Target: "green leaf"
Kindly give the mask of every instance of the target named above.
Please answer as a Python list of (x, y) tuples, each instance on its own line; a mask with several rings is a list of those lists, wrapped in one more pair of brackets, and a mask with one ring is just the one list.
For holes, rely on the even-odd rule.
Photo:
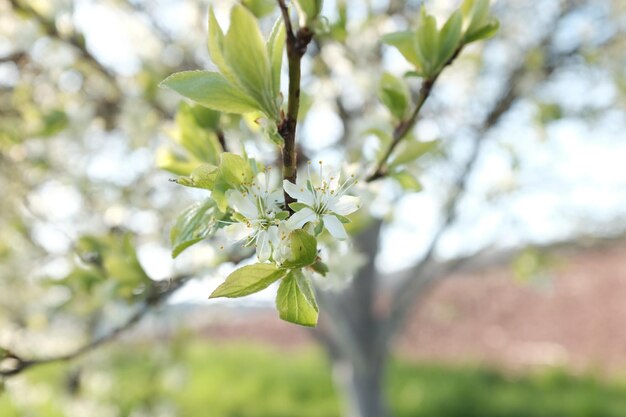
[(199, 125), (196, 117), (190, 105), (183, 102), (179, 108), (176, 117), (176, 121), (178, 128), (178, 133), (175, 138), (178, 143), (182, 146), (194, 157), (200, 161), (216, 165), (223, 150), (215, 132), (207, 129)]
[(259, 263), (258, 264), (248, 265), (236, 270), (230, 274), (222, 284), (212, 292), (209, 298), (225, 297), (230, 298), (236, 298), (241, 297), (258, 292), (266, 288), (271, 284), (284, 276), (287, 272), (285, 269), (279, 269), (275, 264)]
[(426, 13), (425, 8), (422, 6), (422, 14), (420, 24), (417, 29), (416, 35), (417, 37), (417, 53), (421, 58), (422, 64), (422, 71), (427, 78), (434, 75), (436, 71), (439, 43), (439, 36), (435, 17)]
[(378, 95), (383, 103), (397, 119), (403, 119), (406, 113), (409, 103), (409, 93), (406, 84), (401, 80), (389, 73), (385, 72), (382, 76), (379, 87)]
[(235, 113), (240, 114), (257, 111), (258, 106), (253, 99), (227, 81), (223, 76), (216, 72), (204, 71), (185, 71), (173, 74), (164, 80), (161, 85), (169, 88), (177, 92), (183, 96), (209, 108), (227, 113)]
[(211, 59), (223, 76), (224, 76), (234, 85), (238, 85), (238, 79), (228, 64), (224, 55), (224, 34), (216, 18), (212, 7), (209, 8), (208, 39), (208, 48)]
[(280, 83), (282, 62), (283, 58), (286, 38), (286, 33), (283, 20), (280, 16), (275, 23), (272, 30), (267, 43), (267, 49), (271, 64), (272, 82), (272, 91), (276, 99), (280, 95)]
[(238, 80), (240, 85), (260, 106), (260, 110), (264, 112), (270, 119), (278, 119), (278, 108), (276, 104), (276, 98), (272, 86), (272, 76), (270, 68), (270, 62), (267, 49), (256, 19), (253, 14), (241, 5), (235, 5), (231, 11), (229, 30), (224, 38), (223, 50), (226, 61)]
[(290, 241), (291, 255), (290, 259), (284, 262), (283, 266), (287, 268), (301, 268), (312, 264), (316, 261), (317, 255), (317, 242), (315, 238), (302, 229), (291, 231), (289, 237)]
[(323, 0), (295, 0), (295, 4), (304, 26), (308, 26), (317, 18), (321, 11), (323, 4)]
[(326, 276), (329, 271), (329, 269), (328, 265), (323, 262), (319, 261), (318, 261), (309, 267), (312, 269), (316, 272), (323, 276)]
[(423, 64), (417, 53), (417, 47), (415, 33), (411, 31), (401, 31), (403, 32), (398, 32), (387, 34), (382, 37), (382, 42), (394, 47), (411, 63), (421, 72)]
[(308, 207), (306, 204), (298, 202), (292, 202), (294, 203), (290, 203), (289, 206), (294, 212), (296, 212), (304, 208)]
[(157, 151), (156, 160), (156, 164), (158, 168), (166, 170), (177, 175), (181, 175), (183, 176), (190, 175), (199, 164), (195, 161), (191, 161), (181, 156), (167, 148), (162, 148)]
[(271, 13), (274, 9), (275, 5), (275, 1), (271, 0), (242, 0), (242, 4), (244, 4), (255, 16), (259, 18), (267, 15)]
[(438, 140), (423, 142), (412, 140), (404, 140), (395, 152), (395, 156), (389, 164), (390, 168), (405, 164), (414, 161), (425, 154), (434, 150), (438, 146), (439, 142)]
[(391, 174), (391, 177), (397, 181), (404, 190), (412, 192), (418, 192), (422, 190), (423, 186), (415, 176), (405, 170)]
[(251, 183), (254, 175), (252, 169), (246, 160), (241, 156), (228, 152), (224, 152), (221, 156), (220, 172), (225, 182), (233, 187), (236, 187), (245, 183)]
[(215, 202), (219, 210), (223, 213), (227, 212), (228, 206), (228, 200), (226, 196), (226, 192), (232, 187), (225, 180), (223, 175), (220, 170), (217, 176), (211, 193), (211, 197)]
[(462, 14), (460, 10), (456, 10), (449, 18), (443, 27), (440, 34), (439, 55), (438, 57), (439, 61), (439, 69), (445, 65), (453, 56), (460, 43), (462, 32)]
[(172, 247), (172, 257), (175, 258), (186, 249), (198, 242), (211, 236), (218, 228), (218, 223), (223, 216), (218, 212), (214, 201), (210, 199), (205, 200), (207, 201), (195, 203), (180, 214), (170, 232), (170, 239)]
[(479, 40), (485, 40), (490, 38), (496, 34), (499, 29), (499, 21), (494, 19), (480, 29), (472, 33), (471, 36), (467, 36), (464, 38), (464, 42), (467, 43), (473, 42)]
[(463, 14), (465, 29), (462, 42), (467, 43), (482, 39), (486, 39), (494, 35), (497, 31), (499, 27), (499, 22), (494, 18), (489, 16), (489, 0), (465, 0), (461, 6), (461, 10)]
[(317, 325), (319, 310), (310, 281), (305, 277), (300, 270), (292, 270), (283, 280), (279, 287), (276, 299), (276, 305), (280, 318), (286, 321), (305, 326), (314, 327)]
[(218, 167), (210, 164), (202, 164), (192, 171), (188, 177), (183, 177), (176, 179), (176, 183), (190, 187), (213, 190), (218, 173)]

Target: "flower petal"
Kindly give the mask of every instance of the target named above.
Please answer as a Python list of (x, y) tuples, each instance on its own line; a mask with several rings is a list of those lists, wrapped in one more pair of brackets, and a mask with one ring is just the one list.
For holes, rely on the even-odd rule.
[(348, 238), (348, 236), (343, 225), (336, 216), (330, 215), (323, 215), (324, 226), (335, 239), (344, 240)]
[(286, 226), (291, 230), (301, 229), (303, 225), (309, 222), (316, 220), (317, 216), (310, 208), (306, 207), (295, 213), (286, 221)]
[(353, 196), (347, 196), (345, 195), (334, 201), (329, 207), (329, 210), (343, 216), (350, 214), (360, 208), (360, 198)]
[(231, 240), (238, 241), (243, 239), (247, 237), (253, 233), (253, 229), (242, 223), (234, 223), (225, 227), (224, 230), (225, 235)]
[[(251, 198), (245, 197), (241, 192), (237, 191), (233, 191), (229, 193), (228, 199), (230, 206), (247, 218), (250, 219), (255, 219), (259, 217), (259, 214), (256, 206)], [(250, 194), (247, 195), (250, 196)]]
[(284, 180), (283, 183), (284, 190), (293, 198), (302, 203), (312, 206), (315, 200), (313, 193), (308, 190), (307, 188), (296, 185), (287, 180)]
[(264, 262), (270, 259), (271, 253), (271, 247), (269, 243), (269, 239), (268, 232), (263, 230), (258, 233), (257, 238), (256, 245), (256, 251), (259, 261)]

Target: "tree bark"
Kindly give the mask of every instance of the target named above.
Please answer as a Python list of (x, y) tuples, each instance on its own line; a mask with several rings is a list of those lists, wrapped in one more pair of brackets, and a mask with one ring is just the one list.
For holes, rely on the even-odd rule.
[(333, 377), (343, 401), (344, 413), (346, 417), (389, 417), (385, 391), (385, 371), (387, 360), (387, 354), (373, 358), (369, 358), (363, 363), (358, 363), (351, 358), (333, 358)]

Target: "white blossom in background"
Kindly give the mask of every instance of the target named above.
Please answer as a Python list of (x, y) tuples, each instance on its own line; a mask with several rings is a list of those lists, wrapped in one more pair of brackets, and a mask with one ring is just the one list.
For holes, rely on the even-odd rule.
[(340, 179), (340, 173), (335, 176), (331, 174), (326, 178), (323, 174), (322, 164), (320, 160), (320, 176), (318, 184), (314, 185), (309, 171), (306, 176), (301, 175), (295, 184), (287, 180), (283, 181), (284, 190), (302, 206), (287, 220), (287, 227), (292, 230), (299, 229), (310, 223), (321, 232), (320, 225), (327, 229), (332, 236), (340, 240), (346, 240), (348, 236), (343, 225), (346, 216), (354, 212), (360, 208), (360, 199), (354, 196), (346, 195), (351, 186), (358, 182), (353, 174), (341, 184)]

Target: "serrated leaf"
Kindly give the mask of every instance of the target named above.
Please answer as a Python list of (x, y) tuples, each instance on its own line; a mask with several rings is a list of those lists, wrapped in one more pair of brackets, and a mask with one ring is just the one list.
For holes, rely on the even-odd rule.
[(417, 49), (415, 33), (411, 31), (402, 31), (384, 35), (382, 38), (382, 42), (395, 47), (401, 54), (421, 72), (423, 64), (417, 53)]
[(417, 159), (425, 154), (434, 150), (438, 146), (439, 142), (438, 140), (423, 142), (412, 140), (404, 140), (398, 148), (398, 150), (393, 154), (395, 155), (389, 165), (391, 168), (411, 162)]
[(279, 287), (276, 299), (276, 305), (280, 318), (286, 321), (300, 325), (311, 327), (315, 327), (317, 324), (319, 311), (310, 281), (304, 276), (300, 270), (293, 270), (283, 279)]
[(234, 86), (219, 73), (207, 71), (186, 71), (173, 74), (160, 83), (161, 85), (169, 88), (177, 92), (183, 96), (209, 108), (227, 113), (235, 113), (240, 114), (257, 111), (259, 106), (253, 99)]
[(288, 237), (290, 241), (291, 255), (289, 259), (283, 263), (283, 266), (287, 268), (301, 268), (312, 264), (316, 261), (317, 255), (317, 240), (312, 236), (302, 229), (292, 231)]
[(412, 192), (418, 192), (422, 190), (423, 186), (415, 176), (410, 173), (406, 171), (402, 171), (391, 174), (391, 177), (397, 181), (404, 190)]
[(401, 80), (389, 73), (385, 72), (382, 76), (380, 81), (378, 94), (380, 99), (383, 103), (397, 119), (403, 119), (406, 113), (409, 103), (409, 92), (405, 83)]
[(239, 83), (248, 95), (254, 99), (260, 105), (260, 109), (270, 118), (274, 119), (278, 118), (278, 108), (276, 104), (276, 98), (272, 86), (272, 77), (269, 58), (265, 43), (256, 19), (253, 14), (241, 5), (236, 5), (231, 9), (230, 26), (224, 38), (223, 48), (224, 56), (229, 67), (238, 79)]
[(280, 16), (275, 23), (268, 39), (267, 46), (268, 54), (270, 59), (272, 79), (272, 89), (274, 97), (278, 97), (280, 93), (280, 83), (282, 62), (283, 58), (286, 38), (286, 33), (283, 20)]
[(227, 152), (221, 154), (220, 172), (225, 182), (231, 186), (236, 187), (245, 183), (251, 183), (254, 175), (252, 169), (247, 161), (242, 156)]
[(222, 216), (217, 210), (215, 202), (208, 198), (206, 201), (193, 204), (180, 214), (170, 232), (170, 239), (172, 247), (172, 257), (175, 258), (187, 248), (211, 236), (218, 228), (218, 223)]
[(283, 269), (279, 269), (275, 264), (259, 263), (258, 264), (248, 265), (238, 269), (231, 273), (221, 285), (213, 291), (209, 298), (225, 297), (230, 298), (236, 298), (241, 297), (255, 293), (264, 289), (285, 275), (287, 271)]

